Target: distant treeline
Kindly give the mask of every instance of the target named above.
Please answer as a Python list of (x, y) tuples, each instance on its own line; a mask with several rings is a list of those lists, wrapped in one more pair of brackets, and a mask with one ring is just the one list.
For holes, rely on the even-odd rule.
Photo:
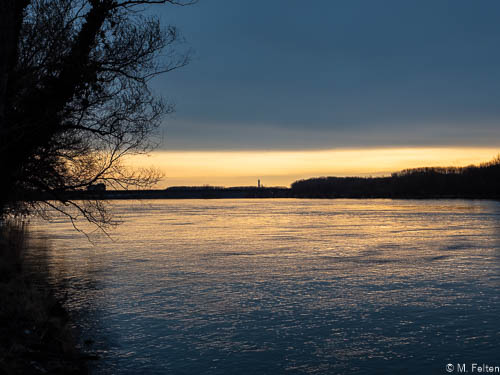
[(164, 190), (164, 195), (170, 198), (277, 198), (287, 196), (289, 196), (290, 189), (282, 187), (259, 187), (251, 186), (229, 187), (207, 186), (176, 186), (174, 187), (170, 187)]
[[(178, 186), (160, 190), (105, 190), (97, 189), (56, 192), (58, 199), (65, 200), (82, 200), (86, 199), (93, 200), (126, 199), (211, 199), (234, 198), (277, 198), (290, 197), (291, 189), (283, 187), (255, 187), (251, 186), (235, 187), (199, 186)], [(54, 199), (54, 195), (48, 194), (32, 193), (29, 197), (34, 200), (50, 200)]]
[(55, 193), (60, 200), (97, 199), (210, 199), (233, 198), (485, 198), (500, 199), (500, 156), (489, 162), (478, 166), (456, 167), (431, 167), (408, 169), (394, 173), (389, 177), (322, 177), (296, 181), (289, 188), (283, 187), (263, 187), (249, 186), (231, 187), (209, 186), (176, 186), (161, 190), (116, 190), (94, 189), (47, 193), (43, 194), (31, 192), (30, 199), (53, 200)]
[(408, 169), (394, 173), (389, 177), (322, 177), (296, 181), (291, 185), (292, 197), (329, 198), (347, 197), (352, 198), (433, 198), (439, 197), (488, 198), (500, 198), (500, 155), (493, 160), (478, 166), (456, 167), (431, 167)]

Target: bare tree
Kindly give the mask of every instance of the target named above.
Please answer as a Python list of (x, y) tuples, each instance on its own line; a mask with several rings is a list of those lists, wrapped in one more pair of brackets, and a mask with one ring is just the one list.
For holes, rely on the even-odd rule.
[(0, 50), (0, 155), (2, 162), (1, 206), (4, 213), (11, 209), (39, 209), (39, 201), (30, 199), (35, 192), (50, 198), (45, 203), (62, 211), (74, 221), (76, 212), (88, 220), (101, 226), (110, 225), (111, 219), (101, 202), (73, 202), (65, 199), (65, 192), (82, 189), (97, 183), (104, 183), (111, 188), (147, 187), (157, 182), (159, 175), (153, 171), (128, 170), (121, 161), (125, 155), (148, 152), (154, 145), (150, 137), (158, 126), (163, 115), (171, 112), (174, 107), (151, 93), (147, 83), (154, 77), (186, 65), (189, 61), (189, 51), (182, 51), (182, 41), (176, 28), (171, 26), (163, 28), (157, 18), (144, 15), (145, 6), (155, 4), (186, 5), (194, 1), (152, 0), (148, 1), (88, 0), (0, 0), (2, 32)]

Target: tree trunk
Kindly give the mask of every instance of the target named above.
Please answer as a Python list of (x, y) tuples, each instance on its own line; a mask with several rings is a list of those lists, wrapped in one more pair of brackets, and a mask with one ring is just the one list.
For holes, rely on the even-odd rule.
[(24, 10), (30, 2), (30, 0), (0, 0), (0, 158), (2, 165), (0, 172), (3, 181), (0, 187), (0, 215), (4, 211), (6, 203), (10, 194), (12, 180), (7, 166), (10, 162), (9, 147), (8, 148), (9, 139), (8, 135), (7, 112), (9, 97), (9, 87), (12, 83), (11, 81), (13, 72), (17, 63), (18, 45), (23, 17)]
[(0, 134), (5, 128), (5, 120), (8, 97), (8, 90), (10, 74), (16, 65), (17, 57), (17, 51), (21, 25), (24, 10), (29, 3), (29, 0), (0, 0), (0, 89)]

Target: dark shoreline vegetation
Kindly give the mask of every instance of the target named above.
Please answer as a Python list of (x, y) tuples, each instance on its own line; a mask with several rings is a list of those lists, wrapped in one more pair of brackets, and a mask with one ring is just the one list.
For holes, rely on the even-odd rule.
[(456, 167), (429, 167), (409, 169), (394, 173), (388, 177), (322, 177), (299, 180), (292, 183), (290, 188), (284, 187), (256, 187), (252, 186), (234, 187), (199, 186), (182, 186), (172, 187), (162, 190), (79, 190), (41, 194), (33, 192), (27, 195), (33, 200), (49, 200), (54, 199), (67, 200), (158, 199), (197, 199), (272, 198), (381, 198), (414, 199), (456, 198), (473, 199), (500, 199), (500, 155), (491, 161), (483, 163), (478, 166)]
[(0, 307), (0, 375), (21, 374), (88, 374), (85, 354), (78, 349), (68, 313), (52, 292), (47, 279), (47, 270), (31, 270), (26, 258), (26, 251), (34, 245), (28, 243), (25, 224), (21, 222), (0, 222), (0, 299), (2, 303)]
[(500, 155), (489, 162), (483, 163), (478, 166), (473, 165), (464, 167), (428, 167), (409, 169), (394, 173), (389, 177), (371, 177), (367, 178), (353, 177), (329, 177), (308, 179), (294, 182), (291, 186), (291, 191), (295, 197), (321, 198), (459, 198), (486, 199), (500, 199)]

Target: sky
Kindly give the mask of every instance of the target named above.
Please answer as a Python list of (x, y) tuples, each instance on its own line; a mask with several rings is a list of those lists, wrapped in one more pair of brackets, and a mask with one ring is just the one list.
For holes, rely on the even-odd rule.
[(464, 165), (492, 159), (500, 150), (500, 1), (431, 0), (408, 1), (330, 0), (301, 1), (295, 0), (200, 0), (197, 4), (186, 7), (161, 6), (151, 9), (165, 24), (173, 24), (179, 28), (186, 41), (176, 48), (192, 50), (192, 60), (188, 66), (161, 76), (151, 84), (154, 91), (176, 105), (176, 112), (166, 118), (159, 132), (161, 143), (159, 149), (149, 158), (136, 159), (138, 164), (151, 162), (165, 173), (165, 178), (159, 186), (208, 184), (221, 185), (254, 185), (259, 177), (269, 185), (288, 185), (296, 179), (322, 175), (379, 175), (403, 168), (430, 165)]

